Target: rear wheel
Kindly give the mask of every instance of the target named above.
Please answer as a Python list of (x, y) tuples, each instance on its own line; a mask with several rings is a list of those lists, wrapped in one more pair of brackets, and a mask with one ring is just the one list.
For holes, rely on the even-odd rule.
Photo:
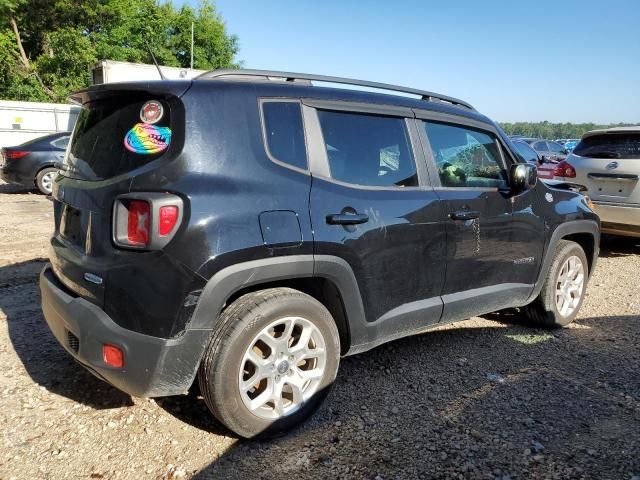
[(248, 294), (239, 298), (223, 312), (206, 349), (198, 375), (200, 388), (208, 407), (218, 420), (234, 432), (244, 437), (269, 436), (288, 430), (302, 421), (315, 411), (328, 393), (337, 373), (340, 352), (339, 335), (334, 321), (327, 309), (314, 298), (295, 290), (286, 288), (274, 288)]
[(558, 243), (548, 274), (539, 295), (532, 303), (523, 308), (528, 321), (536, 326), (551, 328), (559, 328), (567, 325), (575, 319), (583, 301), (588, 277), (588, 263), (583, 249), (575, 242), (563, 240)]
[(35, 180), (36, 186), (40, 192), (46, 195), (50, 195), (52, 192), (53, 181), (58, 171), (56, 168), (48, 167), (39, 171), (37, 175)]

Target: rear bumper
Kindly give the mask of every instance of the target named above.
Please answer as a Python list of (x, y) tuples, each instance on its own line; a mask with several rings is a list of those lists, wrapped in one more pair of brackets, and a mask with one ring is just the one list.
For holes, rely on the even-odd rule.
[(595, 211), (600, 217), (602, 224), (601, 229), (603, 233), (640, 236), (640, 204), (625, 204), (609, 202), (593, 201), (595, 207)]
[[(187, 330), (178, 338), (164, 339), (141, 334), (120, 327), (100, 308), (84, 299), (74, 296), (60, 283), (48, 264), (40, 274), (40, 285), (44, 317), (57, 340), (76, 360), (97, 376), (117, 388), (131, 395), (141, 397), (156, 397), (187, 393), (192, 383), (209, 335), (209, 330)], [(102, 344), (111, 344), (119, 347), (125, 355), (123, 368), (114, 368), (105, 364), (102, 357)]]
[(14, 184), (18, 184), (27, 186), (31, 185), (32, 187), (34, 183), (34, 178), (26, 178), (18, 172), (10, 170), (5, 167), (0, 167), (0, 179), (7, 183)]

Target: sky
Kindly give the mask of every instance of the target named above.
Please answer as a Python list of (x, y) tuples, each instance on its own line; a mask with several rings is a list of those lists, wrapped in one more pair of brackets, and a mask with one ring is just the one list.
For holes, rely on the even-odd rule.
[[(428, 90), (463, 99), (498, 122), (529, 121), (615, 123), (620, 122), (640, 123), (640, 0), (579, 1), (567, 0), (502, 1), (494, 0), (403, 1), (325, 0), (319, 1), (261, 0), (218, 0), (215, 5), (227, 24), (228, 32), (238, 36), (240, 48), (237, 58), (248, 68), (323, 74), (391, 83)], [(174, 4), (197, 5), (197, 0), (173, 0)]]

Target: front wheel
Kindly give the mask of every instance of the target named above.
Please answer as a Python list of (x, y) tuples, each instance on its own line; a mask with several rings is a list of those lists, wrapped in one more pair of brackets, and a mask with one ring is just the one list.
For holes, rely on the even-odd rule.
[(523, 308), (528, 321), (536, 326), (551, 328), (557, 328), (565, 326), (572, 322), (576, 317), (583, 301), (588, 278), (588, 263), (584, 252), (580, 245), (571, 241), (561, 240), (558, 244), (546, 278), (539, 295), (532, 303)]
[(328, 393), (335, 379), (339, 363), (340, 347), (338, 331), (332, 316), (324, 306), (311, 296), (289, 288), (274, 288), (243, 295), (224, 310), (206, 348), (198, 376), (201, 391), (207, 405), (216, 418), (231, 430), (243, 437), (269, 436), (288, 430), (305, 419), (316, 410)]

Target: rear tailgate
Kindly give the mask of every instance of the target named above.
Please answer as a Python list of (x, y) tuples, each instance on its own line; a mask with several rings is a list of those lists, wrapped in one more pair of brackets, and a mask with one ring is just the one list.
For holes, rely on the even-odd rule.
[(589, 196), (595, 201), (629, 204), (640, 204), (640, 130), (636, 132), (614, 133), (604, 133), (585, 137), (576, 148), (567, 160), (576, 170), (576, 178), (572, 181), (587, 187)]
[[(51, 243), (50, 259), (55, 274), (71, 292), (109, 311), (119, 306), (129, 308), (132, 302), (120, 290), (123, 286), (108, 282), (117, 277), (129, 278), (141, 271), (155, 271), (166, 263), (161, 252), (130, 252), (116, 247), (113, 242), (112, 214), (116, 197), (129, 192), (134, 178), (141, 172), (161, 166), (179, 155), (184, 141), (184, 110), (179, 98), (189, 86), (189, 82), (140, 83), (104, 85), (81, 92), (74, 97), (83, 107), (75, 127), (61, 173), (54, 184), (53, 194), (55, 230)], [(161, 119), (153, 124), (154, 131), (137, 133), (134, 129), (141, 124), (141, 108), (150, 100), (158, 101), (164, 110)], [(108, 299), (110, 295), (115, 298), (111, 303)]]

